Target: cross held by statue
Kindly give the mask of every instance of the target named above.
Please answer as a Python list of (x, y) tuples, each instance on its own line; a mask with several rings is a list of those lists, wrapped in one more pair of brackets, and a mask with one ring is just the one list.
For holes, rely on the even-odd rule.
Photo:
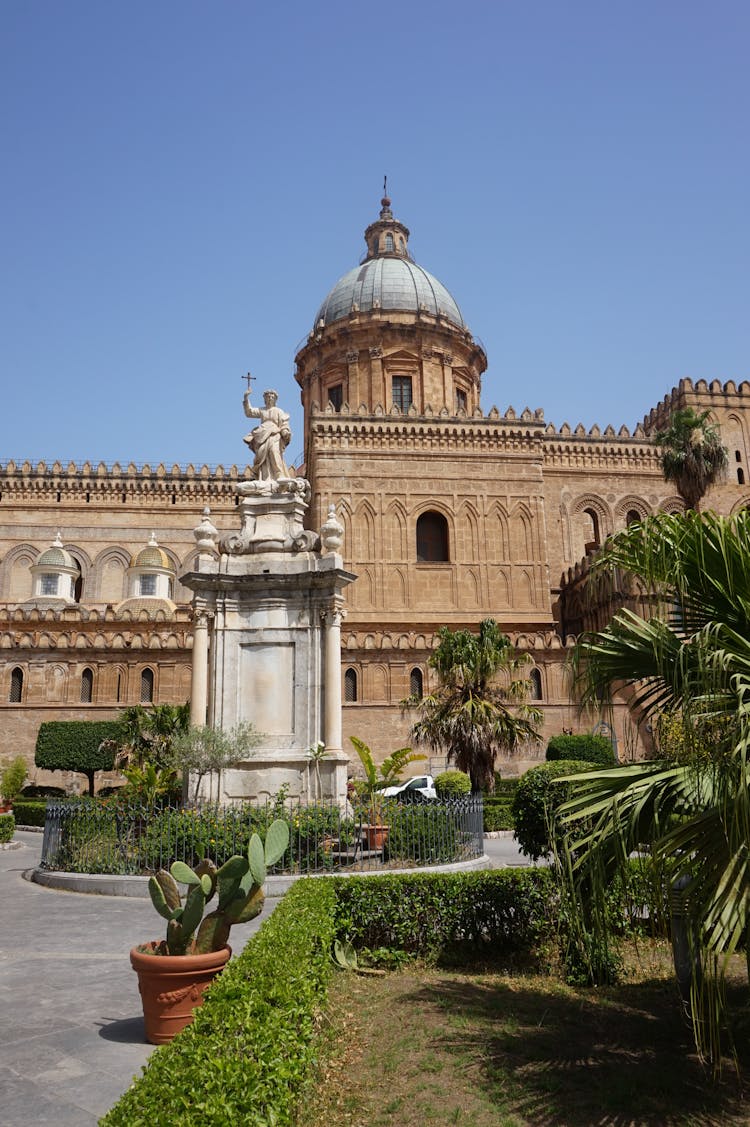
[(246, 375), (241, 378), (247, 381), (247, 390), (249, 394), (251, 391), (251, 384), (255, 381), (256, 377), (253, 377), (249, 371), (248, 371)]

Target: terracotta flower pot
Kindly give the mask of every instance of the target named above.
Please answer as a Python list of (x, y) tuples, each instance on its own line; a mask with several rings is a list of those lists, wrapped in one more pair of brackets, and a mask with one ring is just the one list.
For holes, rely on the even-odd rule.
[(139, 989), (142, 998), (146, 1038), (150, 1043), (158, 1045), (170, 1042), (179, 1031), (192, 1022), (194, 1009), (202, 1003), (203, 993), (212, 980), (223, 968), (231, 956), (231, 948), (226, 946), (217, 951), (197, 955), (165, 956), (154, 954), (158, 943), (150, 943), (132, 949), (130, 953), (131, 964), (138, 975)]
[(362, 827), (369, 850), (378, 850), (383, 848), (388, 836), (389, 826), (381, 824), (369, 824)]

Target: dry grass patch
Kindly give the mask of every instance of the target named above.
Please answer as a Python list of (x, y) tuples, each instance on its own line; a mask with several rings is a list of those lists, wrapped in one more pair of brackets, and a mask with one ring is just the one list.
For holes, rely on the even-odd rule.
[(368, 1127), (458, 1124), (467, 1127), (748, 1127), (750, 1114), (730, 1064), (721, 1083), (713, 1085), (693, 1052), (691, 1032), (681, 1010), (666, 949), (648, 944), (633, 957), (627, 982), (606, 990), (575, 989), (548, 977), (416, 966), (375, 979), (340, 973), (333, 983), (329, 1013), (329, 1028), (318, 1086), (308, 1097), (297, 1127)]

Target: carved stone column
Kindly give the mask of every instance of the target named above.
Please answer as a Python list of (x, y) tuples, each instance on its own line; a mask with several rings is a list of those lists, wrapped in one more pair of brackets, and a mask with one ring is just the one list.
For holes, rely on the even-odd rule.
[(342, 602), (335, 598), (324, 613), (325, 639), (325, 669), (324, 673), (325, 685), (324, 743), (328, 753), (342, 751), (342, 708), (341, 685), (341, 624), (343, 616)]
[(191, 686), (191, 699), (190, 720), (191, 726), (198, 727), (206, 726), (207, 720), (208, 692), (208, 623), (209, 617), (205, 608), (196, 609), (193, 624), (193, 636)]

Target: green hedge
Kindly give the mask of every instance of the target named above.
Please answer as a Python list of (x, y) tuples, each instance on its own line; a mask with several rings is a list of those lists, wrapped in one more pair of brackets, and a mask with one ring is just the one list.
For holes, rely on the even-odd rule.
[(45, 821), (46, 801), (19, 798), (14, 801), (13, 808), (17, 824), (22, 825), (40, 827), (44, 827)]
[(572, 760), (582, 761), (605, 767), (612, 766), (616, 763), (611, 741), (601, 735), (589, 733), (575, 735), (559, 735), (551, 738), (548, 744), (545, 757), (547, 761)]
[(10, 813), (0, 814), (0, 844), (10, 842), (14, 836), (16, 824), (14, 815)]
[(337, 926), (340, 934), (349, 938), (356, 947), (396, 949), (427, 957), (464, 945), (483, 948), (504, 956), (544, 954), (545, 946), (555, 933), (557, 910), (555, 885), (550, 870), (529, 868), (461, 873), (391, 875), (363, 878), (332, 878), (337, 897)]
[(494, 799), (486, 795), (484, 799), (484, 831), (489, 832), (514, 829), (514, 822), (512, 810), (512, 800), (504, 798)]
[(40, 724), (35, 751), (35, 763), (37, 767), (49, 770), (62, 770), (84, 773), (89, 781), (89, 790), (93, 796), (93, 778), (95, 771), (111, 771), (114, 766), (114, 750), (101, 746), (104, 740), (118, 740), (123, 732), (119, 721), (50, 721)]
[(105, 1127), (202, 1127), (235, 1123), (250, 1127), (285, 1127), (292, 1124), (300, 1093), (316, 1059), (318, 1016), (325, 1003), (332, 964), (330, 952), (335, 933), (335, 891), (330, 881), (302, 879), (292, 887), (259, 932), (210, 987), (192, 1025), (167, 1046), (152, 1055), (144, 1073), (100, 1122)]
[(318, 1017), (325, 1004), (334, 937), (348, 937), (357, 947), (388, 947), (427, 956), (462, 945), (512, 957), (532, 955), (547, 965), (558, 916), (558, 897), (552, 873), (546, 869), (512, 869), (485, 872), (298, 880), (257, 934), (209, 989), (192, 1025), (152, 1056), (143, 1073), (101, 1122), (102, 1127), (199, 1127), (241, 1122), (245, 1127), (291, 1127), (301, 1095), (317, 1057)]

